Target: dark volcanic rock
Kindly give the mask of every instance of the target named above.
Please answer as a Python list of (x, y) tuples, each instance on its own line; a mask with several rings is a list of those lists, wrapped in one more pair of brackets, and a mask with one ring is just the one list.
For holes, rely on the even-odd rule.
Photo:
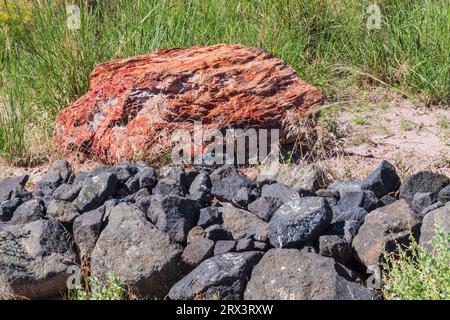
[(189, 188), (189, 198), (193, 200), (202, 202), (203, 203), (208, 203), (211, 199), (211, 193), (212, 183), (209, 176), (206, 172), (201, 172), (195, 177)]
[(234, 252), (236, 248), (236, 241), (232, 240), (220, 240), (215, 243), (214, 251), (214, 255), (218, 255), (230, 252)]
[(119, 277), (125, 284), (134, 288), (140, 295), (163, 298), (183, 271), (181, 259), (182, 249), (180, 245), (172, 243), (169, 235), (156, 228), (146, 220), (144, 213), (135, 204), (120, 204), (111, 211), (108, 224), (98, 238), (91, 257), (91, 268), (93, 275), (102, 277), (109, 272)]
[(205, 299), (238, 300), (242, 298), (244, 290), (253, 267), (262, 258), (262, 253), (258, 252), (244, 252), (242, 253), (228, 253), (212, 257), (204, 261), (194, 270), (178, 282), (170, 289), (169, 298), (173, 300), (182, 300), (198, 298)]
[(205, 238), (209, 239), (213, 241), (228, 240), (233, 240), (233, 236), (231, 232), (227, 230), (226, 230), (218, 225), (213, 225), (205, 229)]
[(41, 179), (37, 184), (37, 189), (43, 192), (44, 195), (51, 195), (54, 190), (62, 184), (67, 182), (71, 176), (72, 170), (71, 165), (67, 161), (63, 160), (59, 160), (54, 162), (49, 170), (45, 173)]
[(441, 190), (438, 194), (438, 200), (443, 203), (445, 203), (450, 202), (450, 185)]
[(254, 182), (243, 176), (237, 173), (235, 169), (231, 168), (227, 168), (222, 174), (211, 175), (212, 185), (211, 194), (217, 197), (231, 202), (236, 195), (237, 195), (238, 191), (244, 188), (250, 191), (255, 186), (255, 182)]
[(407, 177), (403, 182), (400, 188), (400, 198), (406, 199), (409, 204), (412, 201), (415, 193), (432, 193), (436, 195), (445, 187), (450, 184), (450, 179), (444, 175), (427, 171), (421, 171)]
[(431, 251), (433, 246), (431, 242), (436, 238), (436, 228), (438, 224), (444, 234), (448, 235), (450, 232), (450, 203), (447, 203), (446, 205), (427, 213), (423, 219), (421, 228), (420, 245)]
[(81, 189), (81, 184), (62, 184), (57, 188), (56, 188), (52, 194), (52, 197), (58, 200), (69, 201), (73, 201), (78, 195)]
[(265, 221), (269, 221), (272, 217), (276, 210), (283, 204), (281, 200), (277, 199), (278, 198), (266, 197), (265, 196), (259, 198), (248, 205), (248, 210), (253, 213), (260, 218)]
[(244, 239), (239, 239), (237, 242), (236, 246), (236, 250), (237, 252), (250, 251), (254, 250), (254, 240), (251, 238), (248, 238)]
[(73, 202), (78, 209), (82, 212), (90, 211), (96, 209), (106, 201), (108, 197), (113, 195), (117, 189), (117, 178), (114, 174), (108, 173), (102, 173), (102, 174), (89, 178), (83, 185), (78, 196)]
[(151, 167), (147, 167), (147, 168), (141, 170), (128, 180), (126, 183), (127, 188), (129, 189), (131, 193), (136, 193), (139, 189), (144, 188), (152, 189), (157, 183), (157, 179), (155, 170)]
[(162, 178), (164, 179), (160, 179), (155, 187), (152, 191), (153, 195), (164, 196), (172, 195), (183, 196), (186, 194), (186, 190), (175, 180), (170, 179), (166, 178)]
[(103, 224), (103, 217), (106, 207), (102, 206), (92, 211), (87, 212), (76, 218), (73, 224), (73, 232), (74, 240), (80, 251), (80, 258), (90, 258), (91, 253), (95, 246), (97, 240), (100, 234)]
[(420, 215), (422, 211), (430, 206), (434, 203), (436, 198), (435, 194), (434, 194), (430, 192), (424, 193), (419, 193), (421, 192), (414, 194), (413, 201), (412, 199), (411, 206), (414, 211)]
[(347, 265), (350, 261), (352, 257), (352, 249), (347, 241), (338, 236), (334, 235), (324, 235), (319, 237), (319, 251), (321, 255), (334, 258), (338, 262)]
[(79, 212), (77, 207), (72, 203), (67, 201), (57, 200), (52, 200), (48, 205), (46, 214), (48, 218), (58, 220), (58, 221), (67, 225), (72, 224), (75, 219), (79, 216)]
[(62, 293), (66, 291), (66, 281), (69, 275), (67, 272), (67, 267), (76, 263), (76, 256), (70, 245), (65, 232), (58, 222), (50, 220), (38, 220), (22, 225), (12, 225), (6, 226), (0, 229), (0, 273), (4, 279), (11, 287), (15, 295), (33, 299), (39, 299), (58, 296)]
[(15, 211), (13, 216), (10, 221), (11, 224), (23, 224), (42, 219), (44, 216), (44, 209), (40, 200), (34, 199), (24, 203), (18, 207)]
[(24, 175), (22, 176), (15, 177), (11, 177), (1, 180), (0, 183), (0, 204), (4, 201), (8, 200), (13, 197), (16, 193), (22, 192), (24, 187), (28, 180), (29, 176), (28, 175)]
[(261, 197), (271, 198), (275, 198), (279, 200), (283, 203), (288, 203), (291, 199), (299, 197), (298, 190), (292, 189), (280, 183), (273, 183), (275, 184), (264, 185), (262, 188), (261, 193)]
[(222, 223), (221, 216), (220, 217), (219, 209), (215, 206), (212, 206), (200, 209), (200, 212), (198, 221), (197, 225), (198, 225), (204, 228), (209, 226), (213, 224)]
[(248, 283), (244, 296), (245, 300), (367, 300), (380, 299), (379, 295), (376, 291), (362, 287), (361, 285), (348, 281), (342, 274), (343, 268), (332, 259), (313, 253), (303, 252), (293, 249), (273, 249), (268, 251), (253, 270), (252, 275)]
[(199, 212), (198, 205), (195, 201), (174, 195), (169, 195), (164, 197), (156, 196), (152, 198), (152, 204), (147, 213), (148, 216), (153, 223), (161, 230), (168, 233), (172, 238), (174, 240), (180, 242), (186, 242), (188, 231), (197, 224)]
[(364, 222), (360, 228), (352, 243), (358, 260), (366, 266), (379, 265), (384, 251), (391, 252), (396, 248), (396, 244), (408, 244), (410, 235), (417, 238), (420, 226), (420, 221), (418, 217), (410, 207), (405, 200), (400, 200), (390, 205), (379, 208), (367, 215)]
[(0, 206), (0, 222), (4, 222), (8, 221), (12, 218), (13, 214), (18, 207), (24, 202), (21, 198), (12, 198), (14, 199), (7, 200), (1, 203)]
[(186, 247), (183, 252), (182, 257), (183, 262), (192, 267), (196, 267), (203, 261), (207, 259), (213, 255), (214, 247), (214, 241), (202, 238), (190, 243)]
[(306, 197), (290, 201), (279, 208), (275, 213), (269, 223), (269, 233), (270, 243), (275, 247), (292, 247), (299, 246), (310, 240), (317, 238), (330, 224), (332, 216), (331, 209), (326, 200), (320, 197)]

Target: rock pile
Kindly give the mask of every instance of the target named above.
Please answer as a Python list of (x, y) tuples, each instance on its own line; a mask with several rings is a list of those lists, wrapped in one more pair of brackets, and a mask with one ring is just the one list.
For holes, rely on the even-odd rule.
[[(395, 243), (406, 243), (411, 235), (427, 246), (434, 235), (434, 226), (438, 218), (446, 231), (450, 232), (450, 181), (447, 177), (429, 172), (418, 172), (401, 182), (392, 165), (384, 161), (366, 179), (354, 181), (335, 181), (324, 190), (322, 171), (316, 166), (295, 166), (289, 172), (283, 167), (275, 177), (261, 173), (255, 182), (237, 172), (233, 167), (194, 167), (189, 170), (174, 166), (165, 167), (158, 171), (142, 163), (124, 163), (113, 166), (100, 166), (88, 172), (73, 173), (69, 162), (57, 160), (37, 184), (35, 190), (26, 190), (27, 176), (10, 178), (0, 181), (0, 287), (17, 297), (38, 298), (56, 297), (66, 290), (69, 266), (90, 262), (91, 273), (101, 278), (111, 272), (142, 296), (178, 299), (380, 299), (379, 291), (364, 285), (367, 275), (366, 270), (379, 265), (383, 251), (395, 250)], [(290, 173), (288, 179), (284, 179), (283, 170)]]

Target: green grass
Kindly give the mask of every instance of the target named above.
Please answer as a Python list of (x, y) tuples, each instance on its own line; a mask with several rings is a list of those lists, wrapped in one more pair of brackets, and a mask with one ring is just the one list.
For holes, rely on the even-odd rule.
[(385, 261), (383, 264), (384, 271), (382, 275), (382, 280), (383, 284), (382, 291), (385, 299), (411, 300), (450, 300), (450, 234), (445, 234), (441, 228), (438, 226), (436, 232), (437, 236), (433, 243), (433, 250), (430, 252), (419, 246), (415, 240), (411, 238), (411, 245), (407, 248), (399, 247), (399, 251), (395, 253), (385, 254)]
[(69, 300), (123, 300), (127, 299), (127, 291), (125, 288), (125, 286), (119, 278), (111, 274), (107, 274), (104, 281), (99, 280), (97, 277), (90, 276), (87, 280), (88, 288), (73, 289), (69, 291), (67, 298)]
[[(5, 106), (0, 109), (0, 155), (11, 161), (29, 157), (35, 144), (49, 143), (55, 117), (60, 110), (86, 92), (88, 88), (88, 76), (95, 64), (110, 59), (128, 57), (166, 47), (181, 47), (222, 43), (239, 43), (266, 48), (293, 67), (301, 78), (319, 87), (326, 94), (329, 101), (335, 100), (338, 92), (352, 83), (361, 86), (381, 84), (396, 88), (405, 93), (419, 96), (428, 102), (446, 103), (448, 96), (449, 41), (448, 4), (446, 0), (377, 0), (382, 12), (382, 26), (380, 30), (366, 30), (367, 6), (374, 1), (346, 0), (293, 0), (289, 1), (267, 0), (125, 0), (53, 1), (0, 0), (0, 62), (1, 66), (0, 93)], [(82, 16), (81, 30), (72, 31), (66, 27), (66, 3), (80, 3)]]

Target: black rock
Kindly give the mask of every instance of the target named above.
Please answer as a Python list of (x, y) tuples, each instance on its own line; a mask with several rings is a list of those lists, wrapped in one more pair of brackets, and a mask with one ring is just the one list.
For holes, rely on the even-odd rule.
[(256, 183), (243, 176), (239, 174), (232, 168), (226, 170), (220, 174), (211, 174), (212, 185), (211, 194), (217, 197), (231, 202), (237, 194), (240, 189), (244, 188), (249, 190), (249, 192), (255, 187)]
[(104, 173), (90, 178), (83, 183), (83, 185), (78, 196), (73, 202), (78, 209), (82, 212), (90, 211), (95, 209), (102, 205), (106, 201), (108, 197), (114, 195), (117, 190), (117, 178), (114, 174), (110, 173)]
[(195, 201), (174, 195), (169, 195), (164, 197), (156, 196), (152, 197), (152, 204), (147, 213), (147, 215), (152, 222), (161, 230), (168, 233), (173, 240), (184, 243), (187, 239), (187, 235), (190, 229), (197, 224), (199, 212), (199, 206)]
[(332, 217), (332, 212), (326, 200), (320, 197), (306, 197), (295, 199), (281, 206), (275, 213), (269, 223), (269, 232), (270, 243), (275, 247), (283, 248), (299, 246), (310, 240), (317, 238), (327, 229), (330, 224)]
[(264, 185), (262, 188), (261, 193), (261, 197), (264, 197), (269, 198), (267, 197), (275, 198), (279, 200), (283, 203), (289, 202), (292, 198), (298, 197), (298, 190), (292, 189), (280, 183), (273, 183), (275, 184)]
[(450, 179), (444, 175), (427, 171), (421, 171), (407, 177), (403, 182), (400, 188), (400, 198), (404, 199), (409, 203), (411, 203), (416, 193), (432, 193), (436, 196), (442, 189), (450, 184)]
[(236, 248), (236, 242), (233, 240), (220, 240), (216, 242), (214, 248), (214, 255), (218, 255), (230, 252), (234, 252)]
[(46, 214), (48, 218), (57, 220), (62, 223), (66, 225), (71, 225), (75, 219), (79, 216), (79, 212), (77, 207), (72, 203), (67, 201), (59, 200), (51, 200), (48, 205)]
[(237, 242), (236, 246), (236, 250), (237, 252), (250, 251), (254, 250), (254, 240), (251, 238), (247, 238), (243, 239), (239, 239)]
[(440, 201), (438, 201), (423, 209), (419, 214), (420, 217), (425, 217), (425, 215), (432, 211), (444, 206), (445, 204)]
[(103, 216), (106, 208), (102, 206), (92, 211), (87, 212), (76, 218), (73, 224), (73, 232), (74, 240), (80, 251), (80, 256), (82, 260), (86, 258), (90, 258), (91, 253), (95, 246), (97, 240), (100, 234), (103, 224)]
[(15, 197), (15, 194), (23, 191), (24, 187), (30, 177), (27, 175), (22, 175), (22, 176), (6, 178), (0, 181), (0, 204), (4, 201), (8, 200), (13, 197), (13, 194)]
[(257, 199), (248, 205), (248, 210), (256, 215), (260, 218), (265, 221), (269, 221), (272, 217), (276, 210), (282, 205), (282, 201), (277, 198), (267, 197), (264, 196)]
[(207, 259), (213, 255), (214, 247), (214, 241), (208, 239), (202, 238), (187, 245), (183, 252), (182, 257), (183, 262), (192, 267), (196, 267), (203, 261)]
[(450, 185), (441, 190), (438, 194), (438, 200), (443, 203), (446, 203), (450, 201)]
[(364, 220), (368, 213), (366, 210), (360, 207), (349, 207), (349, 208), (341, 206), (335, 205), (337, 206), (332, 207), (333, 216), (332, 221), (331, 223), (335, 223), (344, 222), (350, 220), (354, 220), (362, 222)]
[(415, 212), (419, 214), (426, 208), (432, 205), (436, 200), (436, 195), (430, 192), (424, 193), (419, 192), (415, 194), (411, 203), (411, 206)]
[(45, 195), (51, 195), (54, 190), (62, 184), (67, 182), (71, 176), (72, 170), (71, 165), (67, 161), (63, 160), (59, 160), (54, 162), (49, 170), (45, 173), (41, 179), (37, 184), (37, 189), (41, 190)]
[(168, 293), (171, 300), (188, 300), (196, 298), (205, 299), (210, 299), (233, 300), (242, 299), (244, 290), (253, 268), (261, 258), (263, 254), (260, 252), (244, 252), (240, 253), (228, 253), (212, 257), (202, 262), (199, 266), (173, 286)]
[(148, 196), (144, 197), (140, 197), (136, 199), (135, 197), (135, 203), (141, 208), (143, 212), (147, 212), (151, 205), (153, 196)]
[(206, 172), (200, 172), (195, 178), (190, 185), (189, 190), (189, 198), (193, 200), (202, 202), (203, 203), (207, 203), (212, 200), (211, 193), (212, 183), (209, 176)]
[(206, 238), (216, 242), (216, 241), (225, 240), (233, 240), (233, 237), (230, 231), (224, 229), (219, 226), (221, 225), (213, 225), (205, 229), (205, 236)]
[(198, 225), (204, 228), (214, 224), (219, 224), (221, 223), (221, 219), (219, 211), (217, 207), (215, 206), (209, 206), (211, 207), (202, 208), (200, 211), (199, 217), (197, 225)]
[(338, 236), (334, 235), (324, 235), (319, 237), (319, 251), (321, 255), (334, 258), (338, 262), (347, 265), (351, 261), (352, 255), (352, 250), (348, 242)]
[(81, 189), (81, 184), (69, 184), (63, 183), (65, 184), (62, 184), (53, 191), (52, 196), (53, 197), (58, 200), (71, 201), (73, 201), (78, 195)]
[(147, 197), (151, 195), (151, 192), (146, 188), (142, 188), (137, 191), (137, 192), (133, 194), (133, 197), (136, 203), (137, 201), (138, 203), (139, 199)]
[(240, 188), (233, 197), (231, 202), (232, 202), (233, 205), (239, 208), (247, 208), (248, 205), (251, 200), (251, 191), (246, 187), (242, 187), (244, 188)]
[(36, 199), (31, 200), (26, 202), (20, 205), (15, 211), (10, 221), (11, 224), (24, 224), (32, 222), (38, 220), (42, 219), (44, 216), (44, 209), (41, 201)]
[(299, 188), (297, 192), (300, 197), (314, 197), (318, 196), (317, 193), (309, 189), (305, 188)]
[(362, 191), (347, 192), (343, 194), (338, 202), (338, 204), (341, 208), (360, 207), (364, 209), (368, 212), (370, 212), (382, 206), (383, 205), (378, 199), (372, 191), (367, 191)]
[(13, 198), (5, 201), (0, 204), (0, 222), (4, 222), (9, 221), (12, 217), (14, 212), (23, 202), (24, 201), (20, 198)]
[(393, 196), (388, 194), (389, 195), (386, 195), (380, 198), (381, 203), (382, 201), (383, 206), (385, 206), (393, 203), (397, 201), (398, 199)]
[(136, 192), (140, 189), (145, 188), (151, 189), (157, 184), (157, 180), (156, 173), (154, 169), (150, 167), (148, 167), (144, 169), (139, 171), (126, 182), (126, 187), (130, 190), (131, 194)]
[(121, 185), (122, 184), (126, 183), (132, 176), (134, 171), (133, 169), (129, 170), (128, 171), (129, 166), (112, 166), (103, 165), (96, 167), (89, 172), (88, 175), (90, 177), (96, 176), (102, 174), (108, 173), (112, 174), (116, 176), (118, 181)]
[(186, 190), (175, 180), (173, 180), (166, 178), (162, 178), (164, 179), (160, 179), (155, 187), (152, 192), (153, 195), (164, 196), (172, 195), (183, 196), (186, 194)]

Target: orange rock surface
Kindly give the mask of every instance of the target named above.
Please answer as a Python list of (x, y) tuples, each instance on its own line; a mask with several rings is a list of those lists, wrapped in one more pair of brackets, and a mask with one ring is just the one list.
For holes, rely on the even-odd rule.
[(88, 93), (60, 112), (57, 120), (55, 142), (65, 150), (75, 150), (82, 151), (107, 163), (136, 159), (155, 146), (169, 147), (169, 135), (172, 130), (180, 128), (191, 129), (194, 121), (201, 121), (204, 128), (281, 128), (283, 118), (289, 110), (302, 114), (306, 111), (323, 103), (323, 97), (320, 91), (297, 77), (291, 68), (264, 49), (239, 45), (214, 45), (158, 50), (148, 54), (121, 60), (110, 61), (97, 65), (90, 76), (90, 85)]

